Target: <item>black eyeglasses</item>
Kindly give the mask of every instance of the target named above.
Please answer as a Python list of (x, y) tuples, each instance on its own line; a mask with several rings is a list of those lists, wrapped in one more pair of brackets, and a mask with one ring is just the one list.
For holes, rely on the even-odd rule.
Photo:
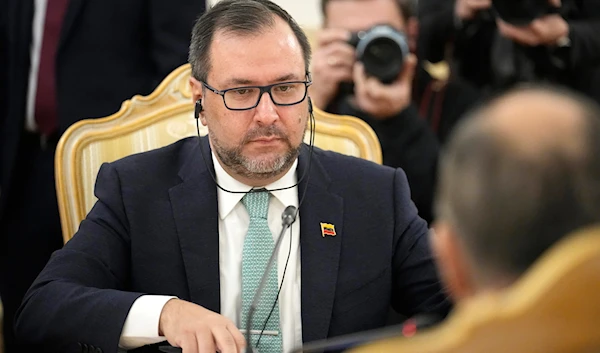
[(309, 80), (305, 81), (295, 81), (283, 82), (265, 86), (248, 86), (226, 89), (221, 91), (214, 88), (202, 81), (202, 85), (214, 93), (222, 96), (225, 106), (230, 110), (234, 110), (239, 111), (253, 109), (258, 105), (263, 94), (267, 92), (274, 104), (281, 106), (289, 106), (298, 104), (306, 98), (308, 88), (313, 82)]

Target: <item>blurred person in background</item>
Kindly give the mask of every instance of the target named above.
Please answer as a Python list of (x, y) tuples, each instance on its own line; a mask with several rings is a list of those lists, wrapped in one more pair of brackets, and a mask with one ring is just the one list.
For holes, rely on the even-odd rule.
[[(8, 91), (7, 82), (7, 75), (8, 73), (6, 69), (7, 66), (8, 34), (6, 29), (8, 21), (8, 15), (4, 12), (0, 12), (0, 124), (2, 124), (5, 118), (6, 114), (6, 107)], [(0, 0), (0, 8), (3, 8), (5, 0)]]
[[(360, 118), (369, 124), (378, 136), (383, 152), (383, 164), (395, 167), (400, 167), (406, 172), (412, 192), (412, 198), (419, 210), (419, 214), (428, 221), (432, 220), (431, 208), (439, 144), (462, 114), (478, 96), (474, 90), (469, 91), (458, 85), (436, 81), (415, 56), (418, 27), (413, 0), (321, 0), (324, 24), (313, 59), (311, 95), (316, 106), (331, 113), (352, 115)], [(448, 93), (445, 98), (440, 92)]]
[(600, 38), (597, 34), (600, 29), (600, 2), (595, 0), (530, 0), (524, 1), (496, 0), (420, 0), (419, 5), (419, 15), (422, 26), (420, 46), (420, 54), (434, 62), (445, 59), (447, 46), (451, 43), (451, 55), (457, 74), (488, 93), (498, 92), (507, 89), (520, 82), (545, 82), (565, 85), (600, 100)]
[(499, 290), (512, 284), (546, 251), (569, 234), (582, 228), (600, 223), (600, 107), (589, 98), (572, 91), (550, 87), (529, 85), (515, 89), (485, 105), (459, 125), (441, 156), (439, 187), (436, 198), (437, 219), (432, 240), (442, 278), (454, 299), (459, 302), (480, 293)]
[(13, 317), (26, 291), (49, 258), (51, 253), (63, 245), (54, 182), (54, 154), (56, 145), (62, 133), (72, 124), (82, 119), (107, 116), (118, 111), (123, 101), (137, 94), (147, 95), (174, 69), (186, 62), (190, 32), (196, 17), (203, 13), (205, 6), (204, 0), (126, 0), (1, 0), (0, 45), (4, 46), (0, 52), (0, 77), (6, 90), (0, 102), (4, 102), (0, 131), (0, 294), (4, 307), (4, 333), (7, 353), (21, 352), (14, 338)]

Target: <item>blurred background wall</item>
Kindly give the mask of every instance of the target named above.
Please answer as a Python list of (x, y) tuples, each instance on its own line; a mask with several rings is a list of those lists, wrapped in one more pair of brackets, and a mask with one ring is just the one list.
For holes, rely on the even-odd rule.
[[(320, 7), (320, 0), (275, 0), (273, 1), (282, 7), (292, 15), (301, 26), (313, 29), (318, 27), (321, 25), (322, 17)], [(209, 6), (219, 1), (220, 0), (206, 0)]]

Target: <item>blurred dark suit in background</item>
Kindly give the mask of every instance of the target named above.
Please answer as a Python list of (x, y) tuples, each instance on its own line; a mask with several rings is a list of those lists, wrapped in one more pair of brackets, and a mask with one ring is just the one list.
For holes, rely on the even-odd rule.
[[(174, 69), (187, 61), (189, 37), (194, 21), (205, 9), (205, 2), (200, 0), (0, 0), (0, 88), (2, 95), (0, 102), (0, 160), (0, 293), (4, 306), (4, 331), (7, 353), (20, 351), (14, 340), (12, 320), (26, 290), (48, 260), (51, 252), (63, 246), (54, 183), (54, 151), (61, 134), (72, 124), (82, 119), (107, 116), (119, 110), (122, 102), (137, 94), (147, 95)], [(40, 54), (38, 74), (37, 69), (36, 50)]]

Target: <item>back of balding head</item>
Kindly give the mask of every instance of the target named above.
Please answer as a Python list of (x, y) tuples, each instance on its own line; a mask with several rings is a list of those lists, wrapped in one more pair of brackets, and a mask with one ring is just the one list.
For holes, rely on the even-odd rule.
[(478, 277), (519, 277), (542, 253), (567, 234), (582, 227), (600, 222), (600, 108), (590, 100), (572, 92), (550, 87), (521, 87), (491, 101), (479, 108), (456, 129), (442, 156), (437, 197), (438, 219), (452, 225), (461, 239), (466, 250), (479, 271)]
[(562, 151), (576, 156), (582, 154), (583, 142), (581, 138), (585, 128), (583, 110), (578, 102), (566, 96), (560, 95), (555, 92), (536, 89), (522, 89), (495, 100), (481, 116), (482, 124), (482, 133), (493, 135), (507, 148), (507, 153), (518, 154), (523, 154), (535, 159), (535, 154), (542, 154), (550, 150)]

